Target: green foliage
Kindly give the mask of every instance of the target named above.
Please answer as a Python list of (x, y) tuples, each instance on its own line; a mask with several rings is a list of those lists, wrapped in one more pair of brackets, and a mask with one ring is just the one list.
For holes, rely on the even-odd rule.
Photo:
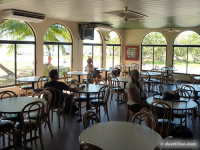
[(174, 47), (174, 58), (178, 61), (183, 62), (181, 61), (186, 61), (187, 60), (186, 55), (187, 57), (187, 48), (183, 47)]
[(200, 45), (200, 35), (195, 32), (191, 31), (186, 31), (181, 33), (176, 37), (176, 38), (174, 42), (174, 45)]
[(161, 33), (157, 32), (150, 32), (152, 33), (148, 33), (144, 38), (142, 42), (143, 45), (166, 45), (167, 44), (166, 39)]
[(120, 44), (120, 40), (119, 36), (115, 31), (111, 31), (109, 34), (110, 38), (106, 43), (107, 44)]

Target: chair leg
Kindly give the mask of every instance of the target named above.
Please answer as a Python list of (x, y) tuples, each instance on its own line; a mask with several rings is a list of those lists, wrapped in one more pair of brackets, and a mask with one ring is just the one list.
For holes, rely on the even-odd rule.
[(25, 132), (27, 131), (23, 132), (23, 139), (24, 149), (26, 150), (27, 145), (26, 144), (26, 139), (27, 133)]
[(51, 122), (53, 122), (53, 108), (51, 111)]
[(105, 105), (105, 108), (108, 120), (109, 122), (109, 117), (108, 112), (107, 105)]
[(19, 98), (20, 96), (21, 92), (20, 94), (21, 91), (19, 87), (19, 91), (18, 96)]
[(73, 105), (73, 101), (71, 100), (70, 110), (69, 115), (71, 115), (71, 113)]
[(53, 136), (50, 123), (50, 119), (48, 118), (47, 123), (52, 139), (53, 137)]
[[(35, 130), (34, 133), (35, 133), (35, 137), (36, 137), (37, 134), (37, 130)], [(36, 138), (35, 138), (34, 143), (36, 146)]]
[(57, 112), (58, 120), (58, 125), (60, 129), (60, 111)]
[(126, 120), (128, 123), (129, 120), (129, 116), (130, 118), (129, 112), (127, 112), (127, 116)]
[(42, 134), (41, 130), (42, 132), (41, 126), (40, 124), (39, 130), (39, 134), (40, 142), (42, 150), (44, 150), (42, 138)]
[(3, 139), (3, 146), (5, 146), (5, 135), (3, 131), (2, 135)]
[(79, 116), (81, 119), (81, 102), (78, 102), (79, 110)]

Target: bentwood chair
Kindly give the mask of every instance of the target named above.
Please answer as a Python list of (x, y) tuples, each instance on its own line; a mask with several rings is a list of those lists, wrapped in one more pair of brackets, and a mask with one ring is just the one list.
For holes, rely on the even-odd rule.
[(179, 79), (175, 79), (174, 82), (177, 90), (178, 89), (181, 87), (181, 81)]
[(13, 135), (13, 143), (15, 146), (14, 133), (14, 122), (13, 122), (9, 120), (0, 120), (0, 137), (2, 137), (3, 142), (3, 146), (5, 146), (5, 134), (9, 135), (8, 136), (8, 145), (10, 145), (10, 135)]
[[(168, 73), (169, 81), (173, 81), (174, 79), (174, 75), (173, 71), (168, 71)], [(176, 68), (172, 65), (169, 65), (168, 68), (174, 69)]]
[[(52, 139), (53, 137), (52, 131), (51, 129), (50, 118), (50, 114), (51, 106), (52, 96), (51, 92), (47, 90), (43, 90), (43, 91), (39, 93), (38, 98), (44, 99), (47, 100), (47, 106), (46, 106), (42, 117), (41, 118), (41, 124), (45, 123), (45, 128), (47, 123)], [(28, 117), (28, 114), (26, 118), (27, 120), (29, 116), (30, 118), (31, 119), (36, 120), (37, 116), (37, 113), (31, 113)]]
[(127, 106), (127, 114), (126, 121), (128, 122), (131, 115), (133, 115), (133, 116), (138, 112), (134, 112), (130, 110), (127, 103), (128, 101), (128, 94), (126, 90), (124, 92), (123, 98)]
[(124, 77), (128, 76), (129, 72), (126, 67), (125, 65), (121, 65), (121, 70), (122, 76), (126, 76)]
[(88, 126), (88, 121), (90, 123), (91, 122), (93, 126), (94, 122), (95, 119), (96, 123), (97, 123), (101, 122), (100, 121), (97, 115), (94, 111), (88, 110), (90, 111), (87, 111), (83, 114), (82, 119), (82, 121), (84, 129), (86, 129)]
[(88, 142), (81, 142), (80, 145), (80, 150), (103, 150), (103, 149), (99, 147)]
[(135, 64), (134, 70), (135, 69), (139, 70), (139, 64)]
[(94, 99), (90, 101), (91, 107), (95, 107), (96, 111), (96, 114), (97, 112), (99, 116), (99, 120), (101, 120), (101, 114), (100, 116), (101, 111), (100, 110), (101, 106), (103, 106), (106, 114), (107, 114), (108, 122), (109, 120), (108, 109), (107, 105), (110, 95), (110, 86), (108, 85), (104, 85), (106, 86), (101, 87), (98, 93), (98, 98), (96, 99)]
[(111, 96), (110, 103), (111, 103), (113, 96), (114, 93), (117, 93), (117, 107), (119, 104), (119, 98), (121, 94), (121, 98), (123, 93), (124, 93), (124, 90), (125, 89), (121, 88), (119, 80), (115, 77), (113, 76), (112, 76), (108, 79), (111, 81), (109, 81), (111, 89)]
[[(32, 85), (29, 84), (31, 83), (26, 82), (22, 82), (18, 81), (19, 87), (19, 91), (18, 96), (19, 98), (21, 94), (21, 90), (23, 93), (25, 90), (25, 95), (27, 98), (28, 94), (28, 91), (31, 90), (32, 90)], [(19, 73), (17, 77), (18, 78), (27, 77), (29, 76), (25, 73)]]
[(41, 76), (36, 83), (37, 87), (31, 90), (33, 91), (32, 97), (34, 97), (34, 96), (39, 94), (40, 92), (44, 90), (44, 83), (47, 82), (48, 82), (49, 78), (48, 76)]
[(72, 75), (68, 75), (68, 72), (73, 71), (69, 69), (71, 68), (67, 68), (64, 72), (63, 70), (64, 82), (65, 83), (70, 86), (69, 83), (69, 82), (73, 80), (78, 82), (78, 80), (73, 78), (73, 76)]
[[(15, 113), (10, 113), (12, 114), (8, 113), (4, 113), (2, 114), (0, 113), (1, 120), (10, 120), (14, 122), (16, 122), (18, 119), (18, 115)], [(11, 91), (3, 91), (1, 92), (0, 93), (0, 101), (4, 98), (18, 97), (17, 96), (17, 94), (15, 92)]]
[(168, 86), (169, 78), (169, 77), (167, 73), (166, 74), (166, 70), (169, 68), (167, 67), (162, 67), (161, 70), (163, 81), (164, 82), (165, 81)]
[[(42, 137), (42, 133), (41, 122), (44, 110), (44, 106), (43, 102), (39, 101), (35, 101), (35, 102), (30, 103), (25, 106), (24, 107), (21, 112), (21, 122), (17, 122), (15, 125), (15, 130), (14, 128), (15, 136), (15, 140), (17, 135), (18, 135), (23, 137), (23, 141), (24, 149), (26, 149), (27, 139), (27, 134), (30, 133), (31, 143), (32, 146), (33, 135), (32, 137), (32, 132), (34, 131), (36, 137), (36, 132), (37, 132), (39, 128), (39, 134), (40, 142), (42, 150), (44, 150), (43, 146)], [(38, 108), (36, 112), (36, 120), (32, 120), (30, 116), (31, 113), (33, 108)], [(25, 114), (29, 115), (27, 116), (29, 117), (24, 118)], [(35, 139), (35, 145), (36, 143), (36, 138)]]
[(152, 126), (150, 126), (153, 130), (157, 131), (157, 122), (156, 117), (152, 114), (148, 112), (140, 112), (136, 113), (133, 117), (131, 122), (134, 123), (135, 120), (138, 119), (139, 120), (139, 124), (142, 124), (140, 123), (146, 119), (144, 118), (148, 118), (150, 121), (150, 125)]
[[(151, 103), (150, 108), (153, 115), (154, 113), (154, 117), (155, 115), (158, 123), (158, 132), (159, 132), (161, 136), (168, 136), (170, 129), (172, 126), (176, 126), (175, 125), (174, 121), (172, 121), (172, 109), (170, 105), (164, 102), (160, 101), (155, 101)], [(161, 108), (163, 109), (160, 109)], [(162, 110), (164, 111), (161, 111)]]
[(52, 96), (52, 100), (50, 106), (51, 104), (51, 121), (53, 121), (53, 112), (56, 112), (58, 117), (58, 125), (60, 129), (60, 114), (62, 114), (64, 122), (65, 122), (65, 118), (64, 107), (63, 103), (62, 94), (60, 90), (56, 88), (52, 87), (48, 87), (43, 90), (47, 90), (51, 92)]
[(94, 71), (92, 70), (90, 70), (87, 76), (87, 78), (83, 79), (83, 83), (84, 83), (88, 82), (93, 84), (94, 82)]

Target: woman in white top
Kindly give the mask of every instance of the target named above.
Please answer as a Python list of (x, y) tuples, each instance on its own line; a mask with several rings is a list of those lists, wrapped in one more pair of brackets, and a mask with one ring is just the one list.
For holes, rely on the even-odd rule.
[[(146, 105), (142, 100), (143, 98), (146, 99), (146, 94), (145, 96), (141, 83), (137, 80), (139, 80), (139, 71), (135, 69), (133, 71), (132, 69), (130, 73), (131, 75), (131, 79), (126, 86), (126, 88), (128, 95), (128, 100), (127, 105), (128, 103), (128, 109), (134, 112), (140, 112), (144, 111), (147, 112), (151, 112), (145, 107), (147, 107), (147, 103)], [(150, 121), (146, 116), (145, 121), (146, 126), (150, 127)], [(141, 95), (143, 94), (144, 96)]]

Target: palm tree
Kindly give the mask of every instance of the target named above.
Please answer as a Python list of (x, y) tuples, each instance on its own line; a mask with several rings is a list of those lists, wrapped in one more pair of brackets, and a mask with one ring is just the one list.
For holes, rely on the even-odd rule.
[[(22, 21), (10, 20), (6, 20), (0, 24), (0, 40), (8, 40), (6, 39), (17, 41), (34, 41), (34, 35), (31, 29), (26, 23)], [(59, 24), (54, 24), (48, 28), (45, 34), (44, 39), (45, 42), (71, 42), (71, 38), (69, 33), (68, 31), (63, 25)], [(8, 55), (10, 55), (14, 53), (14, 45), (12, 44), (10, 44), (8, 48), (9, 48)], [(54, 45), (45, 45), (49, 53), (49, 57), (51, 55), (50, 52), (51, 49), (54, 50)], [(61, 48), (63, 53), (67, 52), (66, 51), (66, 48), (62, 45), (60, 45), (60, 49)], [(20, 46), (18, 45), (17, 45), (18, 47)]]

